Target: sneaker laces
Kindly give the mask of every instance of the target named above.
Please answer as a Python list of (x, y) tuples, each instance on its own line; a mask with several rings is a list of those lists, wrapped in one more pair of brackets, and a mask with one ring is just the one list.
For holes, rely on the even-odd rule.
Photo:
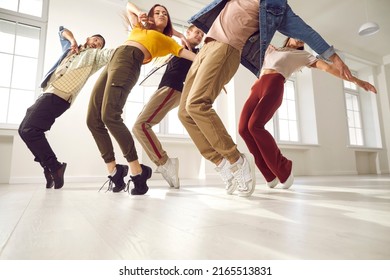
[(228, 163), (226, 162), (224, 166), (215, 168), (216, 170), (219, 174), (223, 181), (226, 185), (231, 185), (232, 183), (233, 176), (229, 169)]
[(244, 176), (243, 164), (237, 163), (236, 168), (237, 168), (235, 172), (234, 173), (234, 178), (236, 181), (238, 185), (238, 190), (241, 191), (247, 191), (248, 189)]
[(124, 189), (124, 192), (127, 192), (130, 196), (130, 183), (134, 181), (130, 178), (127, 183)]
[(113, 182), (111, 178), (111, 175), (110, 177), (109, 175), (108, 180), (106, 180), (106, 181), (99, 190), (98, 192), (100, 192), (104, 187), (108, 182), (108, 186), (106, 191), (104, 192), (112, 191), (113, 187)]

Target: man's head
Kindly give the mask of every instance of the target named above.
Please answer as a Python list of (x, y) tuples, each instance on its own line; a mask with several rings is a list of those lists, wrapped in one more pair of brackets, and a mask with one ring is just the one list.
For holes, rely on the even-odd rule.
[(187, 30), (186, 33), (186, 38), (188, 42), (192, 47), (196, 47), (197, 46), (201, 43), (204, 36), (204, 32), (200, 29), (198, 28), (194, 25), (190, 25)]
[(99, 34), (95, 34), (90, 37), (88, 37), (86, 43), (85, 42), (84, 47), (97, 48), (104, 48), (105, 44), (105, 40), (103, 36)]

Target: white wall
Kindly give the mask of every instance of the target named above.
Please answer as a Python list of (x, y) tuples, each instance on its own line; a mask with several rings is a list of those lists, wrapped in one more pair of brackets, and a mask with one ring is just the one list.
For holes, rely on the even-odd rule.
[[(314, 120), (306, 119), (307, 124), (317, 129), (318, 143), (311, 139), (311, 145), (295, 149), (283, 146), (282, 152), (294, 161), (294, 173), (298, 175), (357, 174), (356, 154), (354, 150), (347, 147), (348, 137), (345, 127), (346, 123), (342, 87), (341, 81), (318, 70), (309, 70), (298, 82), (299, 87), (314, 92), (314, 98), (307, 99), (306, 106), (314, 103), (316, 125), (313, 124)], [(51, 0), (50, 4), (45, 63), (46, 71), (61, 53), (57, 35), (58, 25), (64, 25), (73, 31), (80, 44), (89, 35), (100, 33), (107, 39), (106, 47), (116, 47), (124, 41), (126, 33), (120, 14), (126, 2), (122, 0), (67, 0)], [(57, 120), (48, 134), (48, 138), (59, 159), (68, 163), (66, 174), (66, 181), (103, 181), (106, 176), (105, 166), (92, 137), (85, 123), (87, 106), (92, 87), (99, 73), (95, 73), (87, 83), (72, 108)], [(33, 156), (16, 134), (12, 142), (9, 137), (0, 139), (0, 153), (6, 157), (1, 160), (0, 178), (8, 179), (10, 183), (33, 182), (43, 182), (42, 170), (38, 164), (33, 162)], [(234, 78), (227, 88), (229, 93), (220, 97), (217, 102), (219, 106), (226, 106), (221, 112), (221, 117), (242, 152), (247, 152), (247, 148), (237, 132), (237, 124), (242, 107), (249, 93), (250, 88), (255, 79), (254, 75), (241, 66)], [(390, 67), (389, 63), (375, 67), (378, 75), (373, 78), (380, 92), (379, 126), (382, 130), (382, 138), (383, 149), (378, 149), (378, 172), (389, 173), (389, 162), (390, 133), (388, 122), (390, 118), (390, 100), (388, 92), (390, 85)], [(181, 143), (164, 140), (164, 144), (171, 157), (179, 157), (181, 164), (180, 175), (184, 178), (207, 178), (216, 176), (212, 164), (204, 161), (191, 141)], [(166, 5), (175, 20), (184, 22), (200, 9), (190, 2), (185, 6), (186, 1), (178, 1), (176, 5), (173, 0), (166, 0), (157, 2)], [(137, 144), (140, 161), (153, 166)], [(152, 1), (133, 1), (144, 9), (150, 8)], [(125, 163), (120, 150), (115, 143), (118, 163)], [(358, 158), (370, 158), (363, 153)], [(262, 176), (258, 172), (258, 178), (262, 181)], [(312, 106), (307, 110), (314, 110)], [(12, 153), (8, 151), (12, 148)]]

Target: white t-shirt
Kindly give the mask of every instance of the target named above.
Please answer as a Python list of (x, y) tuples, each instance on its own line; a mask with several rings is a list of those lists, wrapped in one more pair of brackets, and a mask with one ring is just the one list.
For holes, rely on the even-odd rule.
[(281, 74), (287, 79), (295, 72), (306, 66), (308, 67), (318, 60), (316, 57), (306, 51), (302, 50), (298, 50), (291, 48), (284, 48), (278, 49), (271, 45), (267, 49), (262, 69), (271, 69), (276, 71)]

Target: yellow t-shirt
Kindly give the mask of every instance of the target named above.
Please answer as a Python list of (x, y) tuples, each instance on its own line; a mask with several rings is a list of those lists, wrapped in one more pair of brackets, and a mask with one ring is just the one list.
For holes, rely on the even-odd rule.
[[(128, 37), (128, 40), (137, 42), (144, 46), (148, 50), (151, 55), (152, 59), (156, 57), (162, 57), (169, 54), (172, 54), (179, 57), (179, 53), (183, 47), (178, 44), (174, 39), (160, 32), (153, 30), (142, 29), (138, 27), (133, 28)], [(148, 60), (143, 63), (149, 62)]]

